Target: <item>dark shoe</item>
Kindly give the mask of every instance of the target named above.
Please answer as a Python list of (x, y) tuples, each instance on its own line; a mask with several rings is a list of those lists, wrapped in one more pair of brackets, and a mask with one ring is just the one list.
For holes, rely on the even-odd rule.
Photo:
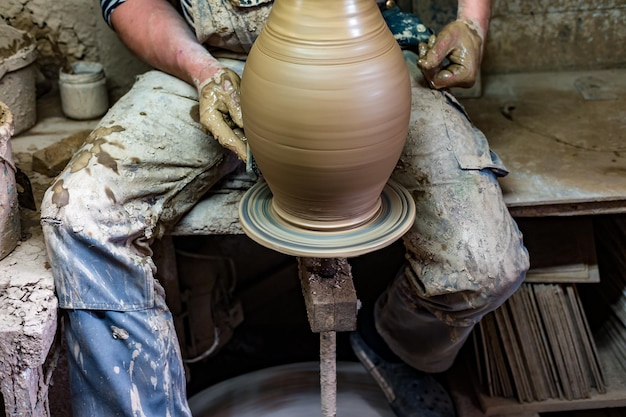
[(396, 416), (401, 417), (452, 417), (456, 415), (453, 403), (447, 391), (432, 375), (418, 371), (401, 362), (396, 363), (388, 362), (375, 353), (364, 341), (357, 332), (353, 332), (350, 337), (351, 346), (357, 357), (382, 390)]

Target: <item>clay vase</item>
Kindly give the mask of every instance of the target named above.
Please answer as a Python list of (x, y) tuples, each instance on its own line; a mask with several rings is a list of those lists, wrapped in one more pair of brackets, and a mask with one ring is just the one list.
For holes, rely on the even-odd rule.
[(272, 207), (280, 218), (298, 227), (317, 230), (339, 230), (353, 228), (370, 220), (380, 208), (380, 195), (400, 156), (408, 130), (411, 97), (409, 76), (400, 48), (385, 23), (374, 0), (276, 0), (263, 30), (253, 46), (246, 62), (241, 83), (241, 102), (245, 134), (256, 162), (272, 193)]
[(19, 240), (21, 231), (20, 226), (18, 199), (18, 193), (15, 179), (16, 167), (12, 158), (12, 149), (10, 140), (14, 132), (14, 121), (13, 116), (7, 105), (0, 101), (0, 259), (6, 257), (16, 246)]

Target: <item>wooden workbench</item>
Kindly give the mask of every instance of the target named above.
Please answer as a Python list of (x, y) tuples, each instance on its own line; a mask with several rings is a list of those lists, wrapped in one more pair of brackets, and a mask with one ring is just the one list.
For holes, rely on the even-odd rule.
[(484, 91), (482, 98), (462, 100), (473, 121), (485, 134), (493, 150), (500, 156), (511, 173), (501, 181), (506, 202), (513, 216), (575, 215), (626, 212), (626, 69), (600, 71), (496, 75), (483, 78)]
[[(504, 197), (511, 213), (520, 221), (527, 221), (531, 218), (555, 216), (586, 216), (603, 214), (626, 213), (626, 74), (626, 70), (606, 70), (608, 71), (497, 75), (483, 78), (484, 91), (481, 98), (461, 100), (474, 123), (485, 133), (493, 150), (499, 155), (511, 172), (507, 177), (501, 179)], [(529, 416), (544, 412), (567, 411), (615, 407), (626, 407), (626, 379), (606, 346), (599, 346), (599, 354), (602, 359), (608, 390), (605, 394), (595, 393), (589, 398), (573, 400), (550, 399), (542, 401), (520, 403), (514, 398), (489, 397), (478, 386), (477, 376), (462, 365), (456, 366), (450, 376), (454, 391), (453, 395), (461, 417), (496, 416)], [(572, 227), (578, 227), (571, 220)]]

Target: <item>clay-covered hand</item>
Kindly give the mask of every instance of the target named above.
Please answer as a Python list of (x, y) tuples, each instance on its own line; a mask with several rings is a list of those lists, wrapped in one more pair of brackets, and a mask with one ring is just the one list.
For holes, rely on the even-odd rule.
[(242, 130), (243, 126), (242, 115), (240, 104), (240, 78), (235, 72), (226, 68), (222, 68), (215, 75), (200, 86), (199, 108), (200, 122), (218, 141), (222, 146), (234, 152), (243, 162), (247, 160), (248, 153), (246, 140)]
[(423, 43), (419, 44), (419, 56), (418, 65), (431, 86), (437, 89), (455, 87), (471, 87), (475, 82), (479, 72), (482, 56), (483, 39), (473, 23), (465, 20), (457, 20), (444, 27), (438, 35), (432, 35), (427, 44)]

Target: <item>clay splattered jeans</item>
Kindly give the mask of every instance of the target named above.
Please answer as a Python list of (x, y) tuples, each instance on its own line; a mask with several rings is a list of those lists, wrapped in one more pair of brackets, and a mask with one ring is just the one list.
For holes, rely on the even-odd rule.
[(472, 125), (460, 104), (451, 95), (425, 88), (415, 65), (416, 55), (405, 51), (405, 57), (414, 78), (410, 131), (403, 154), (392, 177), (411, 192), (417, 207), (417, 215), (413, 228), (403, 236), (408, 263), (378, 301), (375, 309), (376, 327), (392, 350), (407, 363), (425, 372), (440, 372), (449, 368), (473, 327), (484, 315), (500, 306), (520, 285), (529, 266), (528, 254), (522, 242), (522, 236), (506, 208), (496, 177), (507, 173), (499, 158), (491, 152), (483, 134)]
[(150, 72), (139, 77), (131, 91), (118, 101), (102, 120), (45, 195), (42, 205), (42, 223), (60, 307), (66, 310), (68, 319), (65, 331), (69, 359), (73, 410), (75, 416), (190, 416), (187, 404), (185, 375), (172, 318), (166, 306), (164, 292), (154, 277), (155, 269), (150, 244), (195, 204), (205, 191), (240, 164), (234, 155), (224, 151), (212, 137), (206, 135), (198, 120), (198, 102), (196, 88), (161, 72)]
[[(183, 366), (173, 324), (162, 290), (156, 279), (150, 244), (195, 204), (203, 193), (238, 165), (236, 159), (205, 134), (198, 121), (197, 94), (194, 88), (164, 73), (152, 72), (140, 76), (133, 89), (113, 106), (45, 195), (42, 205), (42, 223), (60, 307), (67, 311), (68, 323), (65, 330), (69, 359), (74, 413), (78, 416), (188, 416)], [(515, 290), (523, 278), (528, 260), (519, 232), (504, 206), (494, 172), (504, 169), (490, 154), (485, 138), (475, 130), (451, 98), (415, 83), (412, 123), (409, 140), (394, 177), (411, 191), (418, 206), (418, 219), (405, 239), (409, 261), (405, 270), (378, 302), (378, 327), (395, 352), (419, 369), (436, 370), (450, 363), (475, 322), (487, 312), (497, 307)]]

